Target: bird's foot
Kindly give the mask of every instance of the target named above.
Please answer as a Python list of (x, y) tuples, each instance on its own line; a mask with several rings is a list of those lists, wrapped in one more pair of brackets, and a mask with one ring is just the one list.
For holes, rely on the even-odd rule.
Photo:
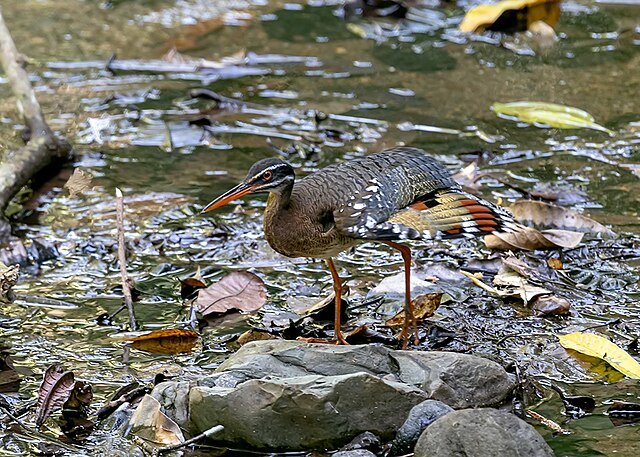
[(335, 340), (337, 345), (349, 345), (349, 344), (346, 340), (342, 334), (341, 330), (338, 328), (334, 330), (335, 336)]

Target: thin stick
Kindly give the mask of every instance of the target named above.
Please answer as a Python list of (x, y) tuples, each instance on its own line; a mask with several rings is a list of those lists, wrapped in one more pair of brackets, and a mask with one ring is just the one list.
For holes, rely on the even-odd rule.
[(154, 450), (153, 455), (156, 456), (161, 454), (167, 452), (179, 449), (190, 445), (196, 442), (201, 440), (206, 437), (209, 437), (220, 432), (224, 430), (224, 426), (220, 425), (216, 425), (202, 433), (183, 442), (178, 444), (157, 448)]
[(133, 332), (138, 329), (135, 317), (131, 289), (128, 274), (126, 268), (126, 256), (124, 224), (124, 206), (123, 195), (120, 189), (116, 187), (116, 218), (118, 242), (118, 256), (124, 301), (129, 313), (130, 323), (130, 327)]

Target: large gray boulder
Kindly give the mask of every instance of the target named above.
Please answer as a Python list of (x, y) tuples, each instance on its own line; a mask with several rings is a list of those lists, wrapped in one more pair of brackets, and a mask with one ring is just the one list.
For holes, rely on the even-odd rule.
[(215, 440), (222, 443), (265, 450), (335, 449), (367, 430), (385, 439), (391, 438), (404, 421), (412, 407), (426, 399), (426, 394), (419, 389), (402, 383), (385, 380), (367, 373), (360, 373), (326, 376), (308, 376), (273, 379), (253, 379), (232, 388), (198, 386), (191, 389), (189, 396), (190, 424), (198, 431), (203, 431), (218, 423), (226, 427), (223, 432), (215, 436)]
[(414, 457), (459, 457), (463, 456), (482, 457), (553, 457), (554, 453), (534, 428), (514, 415), (509, 413), (492, 409), (467, 409), (452, 412), (438, 419), (424, 430), (419, 439), (414, 451)]
[(455, 408), (463, 408), (495, 405), (504, 400), (514, 387), (514, 380), (499, 364), (486, 359), (469, 355), (449, 352), (398, 351), (375, 345), (344, 346), (313, 344), (283, 340), (269, 340), (250, 343), (244, 346), (218, 367), (215, 374), (202, 380), (200, 384), (206, 386), (233, 387), (247, 380), (268, 377), (284, 378), (311, 375), (327, 376), (363, 372), (416, 386), (425, 391), (430, 398), (442, 401)]
[(477, 407), (496, 404), (504, 400), (514, 386), (513, 378), (499, 365), (489, 360), (464, 354), (440, 352), (398, 351), (375, 345), (347, 346), (326, 345), (280, 340), (249, 342), (216, 369), (213, 374), (194, 383), (172, 382), (158, 384), (152, 394), (161, 404), (165, 412), (181, 426), (192, 433), (200, 433), (218, 424), (224, 425), (225, 430), (211, 439), (238, 448), (280, 450), (337, 449), (362, 432), (371, 432), (389, 441), (405, 421), (412, 407), (428, 399), (439, 400), (455, 408)]

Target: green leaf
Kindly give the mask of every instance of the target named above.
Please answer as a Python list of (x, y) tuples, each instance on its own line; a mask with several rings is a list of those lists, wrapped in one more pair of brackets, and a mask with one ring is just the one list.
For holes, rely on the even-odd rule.
[(633, 379), (640, 379), (640, 364), (630, 355), (615, 344), (603, 337), (595, 334), (589, 333), (576, 332), (566, 335), (562, 335), (558, 336), (561, 345), (567, 349), (572, 349), (581, 353), (604, 360), (617, 370), (627, 376)]
[(593, 116), (586, 111), (576, 108), (557, 104), (540, 102), (519, 101), (510, 103), (494, 103), (491, 108), (495, 112), (499, 115), (513, 117), (517, 118), (517, 120), (531, 124), (542, 124), (554, 128), (566, 129), (587, 128), (605, 132), (610, 135), (614, 135), (612, 131), (594, 122)]

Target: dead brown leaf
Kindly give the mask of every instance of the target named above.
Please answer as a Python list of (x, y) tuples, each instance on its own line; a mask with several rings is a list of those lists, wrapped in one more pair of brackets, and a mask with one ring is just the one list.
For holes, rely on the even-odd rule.
[(509, 209), (517, 220), (522, 223), (543, 227), (549, 227), (576, 232), (593, 233), (598, 233), (610, 237), (614, 237), (615, 233), (605, 226), (600, 223), (577, 212), (563, 207), (539, 201), (524, 200), (520, 200), (509, 206)]
[(14, 367), (9, 353), (0, 349), (0, 392), (17, 392), (21, 379)]
[[(414, 298), (412, 302), (414, 307), (414, 318), (418, 321), (433, 316), (433, 315), (441, 303), (444, 293), (431, 293), (420, 295)], [(405, 315), (404, 309), (386, 322), (385, 325), (389, 327), (396, 327), (404, 325)]]
[(77, 195), (85, 192), (90, 189), (93, 177), (89, 174), (78, 168), (75, 168), (73, 173), (67, 181), (64, 186), (69, 192), (69, 196), (73, 198)]
[(563, 268), (563, 264), (561, 260), (557, 258), (551, 258), (547, 260), (547, 265), (551, 268), (555, 270), (562, 270)]
[(272, 334), (265, 331), (254, 329), (250, 329), (239, 336), (237, 340), (238, 344), (242, 346), (250, 342), (274, 339), (277, 339), (278, 337)]
[(11, 302), (13, 297), (12, 288), (16, 283), (18, 279), (19, 269), (19, 265), (13, 265), (8, 267), (1, 262), (0, 263), (0, 302), (2, 301)]
[(198, 310), (202, 315), (206, 316), (217, 313), (224, 313), (234, 310), (250, 312), (261, 308), (266, 302), (266, 288), (264, 282), (259, 277), (252, 273), (244, 271), (233, 272), (223, 278), (218, 282), (207, 287), (199, 292), (196, 304)]
[(141, 438), (156, 444), (166, 446), (179, 444), (185, 441), (184, 436), (178, 425), (161, 411), (161, 405), (156, 399), (147, 394), (143, 398), (131, 417), (130, 422), (132, 432)]
[(581, 241), (584, 235), (583, 233), (575, 232), (564, 230), (549, 230), (539, 231), (535, 228), (525, 227), (515, 232), (505, 233), (496, 233), (485, 236), (484, 241), (488, 248), (500, 250), (532, 250), (545, 249), (572, 248), (577, 246)]
[(182, 300), (188, 300), (195, 297), (199, 290), (206, 288), (206, 284), (202, 280), (195, 277), (191, 277), (180, 281), (181, 290), (180, 293)]
[(39, 428), (46, 419), (54, 410), (60, 407), (68, 400), (75, 385), (75, 381), (73, 372), (67, 371), (59, 364), (52, 364), (46, 371), (39, 389), (36, 411), (36, 424)]
[(192, 330), (171, 328), (173, 329), (165, 329), (157, 330), (138, 336), (131, 338), (133, 348), (148, 352), (163, 354), (175, 354), (192, 352), (196, 345), (200, 337), (198, 333)]
[(539, 316), (561, 315), (569, 313), (571, 306), (569, 302), (565, 299), (554, 295), (543, 295), (535, 298), (532, 303), (532, 310), (534, 315)]

